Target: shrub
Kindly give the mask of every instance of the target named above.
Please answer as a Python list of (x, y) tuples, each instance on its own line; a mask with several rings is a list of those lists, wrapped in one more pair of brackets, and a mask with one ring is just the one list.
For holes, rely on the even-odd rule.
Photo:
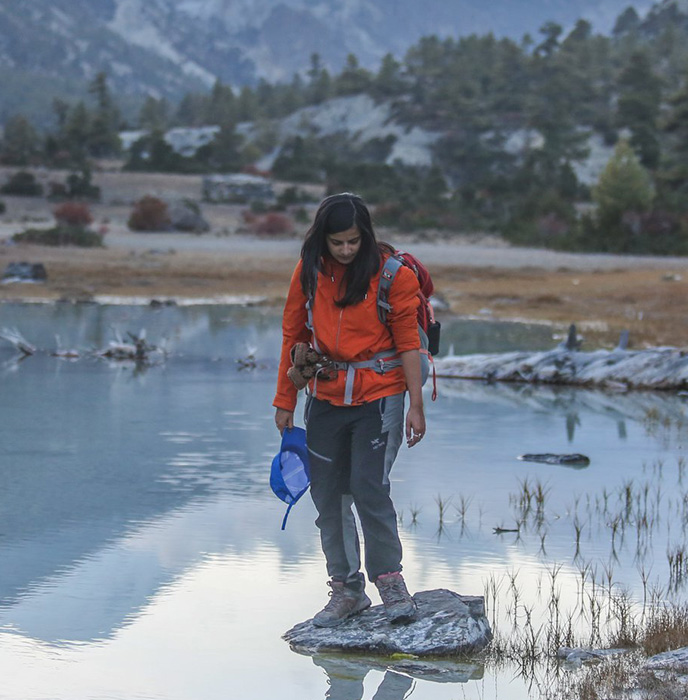
[(257, 216), (251, 225), (254, 232), (263, 235), (281, 235), (293, 233), (295, 229), (294, 221), (288, 215), (277, 212), (270, 212), (261, 216)]
[(65, 202), (54, 209), (53, 214), (59, 225), (74, 226), (78, 226), (85, 227), (92, 223), (93, 219), (87, 205), (75, 202)]
[(284, 189), (277, 197), (277, 204), (283, 206), (288, 206), (298, 204), (309, 203), (313, 201), (313, 197), (309, 193), (302, 189), (295, 186), (291, 186)]
[(11, 176), (8, 181), (0, 190), (3, 194), (25, 196), (41, 196), (43, 193), (43, 188), (41, 184), (37, 182), (35, 177), (32, 173), (25, 171), (18, 171)]
[(99, 247), (103, 246), (103, 238), (101, 234), (86, 228), (78, 226), (68, 226), (64, 225), (48, 229), (29, 229), (23, 232), (15, 234), (11, 239), (18, 243), (25, 243), (52, 246), (60, 246)]
[(91, 181), (91, 174), (90, 169), (86, 168), (79, 173), (74, 172), (69, 175), (66, 180), (66, 184), (67, 196), (71, 198), (75, 198), (95, 200), (99, 200), (101, 195), (100, 187), (93, 185)]
[(48, 198), (50, 199), (57, 200), (68, 199), (68, 192), (66, 184), (59, 182), (51, 181), (48, 185), (49, 189)]
[(170, 219), (167, 204), (160, 199), (149, 195), (146, 195), (135, 203), (134, 208), (128, 221), (128, 226), (131, 230), (149, 232), (170, 230)]
[(4, 214), (6, 210), (6, 206), (4, 202), (5, 201), (0, 200), (0, 214)]

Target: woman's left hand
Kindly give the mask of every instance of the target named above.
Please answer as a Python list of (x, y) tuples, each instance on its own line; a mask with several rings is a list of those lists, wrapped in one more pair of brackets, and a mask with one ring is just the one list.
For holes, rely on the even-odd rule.
[(418, 407), (410, 406), (406, 416), (405, 430), (407, 446), (412, 447), (422, 439), (426, 430), (426, 425), (423, 407)]

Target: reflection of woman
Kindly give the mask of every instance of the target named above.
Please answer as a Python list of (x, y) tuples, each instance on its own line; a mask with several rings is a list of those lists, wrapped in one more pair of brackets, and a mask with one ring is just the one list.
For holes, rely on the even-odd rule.
[[(351, 661), (345, 658), (339, 658), (323, 656), (315, 656), (311, 658), (315, 665), (323, 668), (327, 675), (328, 688), (324, 700), (361, 700), (365, 694), (364, 681), (368, 672), (372, 668), (361, 662)], [(410, 677), (387, 669), (383, 678), (372, 700), (404, 700), (414, 686), (414, 680)]]
[[(415, 615), (415, 603), (407, 591), (401, 572), (402, 549), (397, 530), (397, 517), (390, 495), (389, 473), (405, 433), (408, 447), (415, 445), (426, 433), (421, 387), (420, 345), (417, 327), (418, 283), (413, 271), (401, 266), (390, 289), (387, 324), (380, 323), (377, 313), (377, 291), (383, 262), (392, 252), (391, 247), (376, 241), (369, 212), (361, 197), (346, 193), (327, 197), (321, 204), (302, 246), (301, 257), (292, 278), (283, 318), (283, 344), (275, 400), (275, 422), (280, 431), (292, 427), (297, 391), (287, 376), (293, 345), (306, 342), (335, 363), (326, 371), (319, 371), (311, 381), (306, 409), (307, 437), (311, 466), (311, 494), (318, 513), (317, 521), (331, 586), (330, 601), (312, 620), (317, 626), (332, 627), (367, 608), (372, 603), (364, 591), (365, 578), (361, 572), (359, 541), (351, 505), (355, 504), (365, 543), (365, 567), (369, 579), (375, 583), (391, 622), (410, 621)], [(404, 392), (409, 391), (409, 408), (404, 420)]]

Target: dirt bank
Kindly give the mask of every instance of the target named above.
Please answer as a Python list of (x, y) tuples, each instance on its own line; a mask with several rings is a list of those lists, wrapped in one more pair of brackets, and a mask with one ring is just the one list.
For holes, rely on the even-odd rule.
[[(554, 270), (534, 266), (514, 268), (430, 264), (437, 290), (450, 303), (450, 313), (488, 318), (541, 320), (566, 325), (574, 321), (591, 341), (606, 344), (613, 343), (622, 329), (629, 329), (633, 345), (688, 345), (688, 275), (674, 266), (579, 270), (562, 269)], [(0, 247), (0, 269), (12, 261), (44, 262), (48, 272), (48, 281), (43, 284), (0, 284), (0, 300), (33, 299), (89, 299), (96, 295), (109, 295), (152, 298), (203, 298), (233, 295), (253, 295), (265, 298), (267, 303), (282, 304), (298, 248), (298, 242), (288, 242), (282, 255), (262, 249), (260, 240), (255, 251), (248, 250), (245, 241), (234, 250), (178, 250), (155, 246), (142, 250), (114, 248), (99, 250), (54, 249), (29, 246)]]

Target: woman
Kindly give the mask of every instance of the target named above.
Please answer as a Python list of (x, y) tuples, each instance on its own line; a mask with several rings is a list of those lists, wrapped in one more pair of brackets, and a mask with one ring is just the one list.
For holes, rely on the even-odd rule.
[[(308, 231), (292, 278), (283, 317), (283, 342), (275, 402), (275, 423), (280, 432), (292, 428), (298, 390), (288, 376), (295, 344), (307, 343), (324, 358), (318, 367), (325, 366), (310, 382), (305, 414), (311, 473), (311, 496), (318, 512), (317, 522), (331, 586), (329, 603), (312, 619), (315, 626), (334, 627), (372, 604), (365, 592), (365, 576), (361, 573), (360, 546), (351, 505), (355, 505), (364, 538), (366, 573), (378, 589), (390, 622), (408, 622), (415, 617), (416, 607), (400, 573), (402, 550), (397, 528), (397, 517), (390, 495), (389, 473), (405, 433), (408, 447), (418, 444), (425, 432), (417, 315), (419, 285), (414, 272), (401, 266), (390, 289), (389, 302), (391, 307), (384, 325), (377, 316), (377, 290), (384, 260), (394, 251), (390, 246), (377, 242), (368, 209), (360, 196), (345, 193), (327, 197), (321, 204)], [(409, 391), (409, 408), (404, 421), (404, 392)]]

